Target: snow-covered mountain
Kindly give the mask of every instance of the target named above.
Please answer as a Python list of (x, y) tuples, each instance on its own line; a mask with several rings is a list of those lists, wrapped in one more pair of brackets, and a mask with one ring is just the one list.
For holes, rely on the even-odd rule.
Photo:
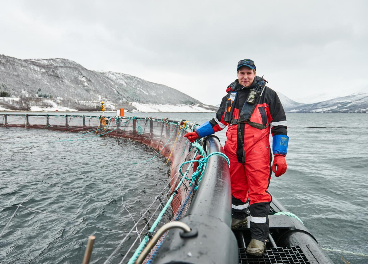
[[(205, 105), (199, 101), (179, 91), (164, 85), (150, 82), (137, 77), (122, 73), (110, 72), (100, 72), (88, 70), (78, 63), (65, 59), (33, 59), (23, 60), (11, 57), (0, 55), (0, 109), (23, 110), (52, 108), (84, 110), (99, 110), (101, 100), (105, 102), (106, 110), (113, 110), (123, 107), (128, 110), (149, 111), (160, 111), (164, 109), (168, 111), (216, 111), (217, 107)], [(368, 92), (362, 92), (317, 103), (309, 104), (302, 104), (294, 101), (282, 94), (278, 94), (286, 112), (368, 112)]]
[(199, 101), (179, 91), (164, 85), (150, 82), (127, 74), (110, 72), (100, 72), (88, 70), (81, 65), (72, 61), (64, 59), (33, 59), (23, 60), (2, 55), (0, 55), (0, 98), (6, 96), (20, 98), (20, 100), (14, 100), (0, 101), (3, 105), (20, 109), (26, 105), (45, 104), (50, 104), (50, 101), (59, 105), (81, 110), (88, 109), (98, 109), (100, 101), (104, 101), (107, 109), (114, 108), (124, 107), (128, 109), (133, 107), (132, 102), (152, 104), (195, 105), (199, 105), (205, 108), (212, 108), (209, 106), (204, 105)]
[(291, 108), (287, 108), (289, 112), (304, 112), (327, 113), (368, 113), (368, 93), (362, 92), (346, 96), (337, 98), (329, 100), (311, 104), (305, 104)]
[(282, 94), (278, 92), (279, 93), (277, 93), (281, 102), (283, 106), (285, 111), (287, 112), (291, 109), (293, 109), (304, 104), (300, 103), (299, 103), (295, 101), (294, 101)]

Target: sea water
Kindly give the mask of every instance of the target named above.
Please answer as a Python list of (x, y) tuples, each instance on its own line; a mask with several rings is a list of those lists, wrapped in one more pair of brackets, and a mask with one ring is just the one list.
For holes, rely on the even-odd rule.
[[(127, 140), (107, 138), (53, 131), (18, 128), (0, 128), (0, 263), (81, 263), (88, 236), (94, 234), (96, 238), (91, 263), (103, 263), (113, 252), (147, 206), (153, 197), (168, 180), (168, 168), (163, 158), (158, 157), (146, 163), (137, 164), (137, 160), (147, 160), (156, 155), (155, 151), (138, 143)], [(367, 167), (368, 161), (368, 114), (310, 114), (288, 113), (289, 148), (287, 157), (288, 171), (280, 177), (271, 177), (270, 191), (290, 212), (298, 216), (335, 263), (368, 263), (368, 245), (367, 241), (368, 209)], [(134, 113), (128, 115), (187, 120), (200, 124), (211, 119), (215, 113)], [(223, 145), (226, 139), (224, 130), (217, 134)]]

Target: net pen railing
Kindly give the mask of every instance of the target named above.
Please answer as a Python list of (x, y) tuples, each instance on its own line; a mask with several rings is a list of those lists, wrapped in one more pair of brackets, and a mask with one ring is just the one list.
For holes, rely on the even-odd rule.
[(4, 114), (0, 116), (0, 126), (9, 127), (14, 127), (37, 128), (52, 128), (67, 129), (75, 127), (79, 127), (85, 128), (98, 126), (100, 122), (101, 116), (74, 115), (65, 115), (43, 114)]

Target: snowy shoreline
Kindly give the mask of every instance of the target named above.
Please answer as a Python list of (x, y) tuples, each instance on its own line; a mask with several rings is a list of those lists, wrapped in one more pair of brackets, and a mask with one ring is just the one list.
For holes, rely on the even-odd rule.
[(134, 110), (131, 112), (153, 112), (151, 113), (160, 112), (203, 112), (213, 112), (215, 111), (211, 110), (201, 107), (198, 105), (187, 105), (181, 104), (183, 105), (157, 104), (142, 104), (134, 102), (131, 104), (138, 110)]
[[(187, 105), (181, 104), (183, 105), (157, 104), (143, 104), (134, 102), (130, 104), (135, 108), (133, 111), (126, 111), (132, 113), (136, 112), (155, 113), (163, 112), (188, 113), (205, 113), (214, 112), (216, 111), (202, 107), (198, 105)], [(30, 111), (26, 112), (86, 112), (84, 111), (78, 111), (78, 110), (57, 105), (54, 103), (52, 107), (44, 108), (37, 106), (32, 106)], [(24, 110), (11, 110), (0, 106), (0, 112), (24, 112)], [(105, 113), (114, 113), (117, 111), (105, 111)], [(95, 111), (90, 111), (93, 112)]]

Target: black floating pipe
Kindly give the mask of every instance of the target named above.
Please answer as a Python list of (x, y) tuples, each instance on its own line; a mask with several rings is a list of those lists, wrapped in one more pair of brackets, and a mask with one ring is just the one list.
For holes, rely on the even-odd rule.
[[(310, 262), (310, 263), (327, 264), (333, 264), (330, 258), (324, 254), (317, 241), (304, 225), (296, 219), (294, 218), (280, 215), (275, 217), (285, 218), (289, 218), (284, 220), (284, 222), (288, 221), (292, 227), (281, 236), (278, 240), (277, 245), (283, 247), (296, 247), (296, 246), (300, 247), (303, 252)], [(277, 222), (276, 220), (272, 222)]]
[[(284, 231), (280, 235), (275, 243), (279, 247), (300, 247), (306, 257), (311, 264), (333, 264), (330, 258), (324, 254), (317, 241), (304, 225), (304, 224), (294, 217), (292, 217), (285, 215), (269, 215), (270, 223), (270, 230), (271, 232), (276, 229)], [(273, 198), (271, 206), (275, 209), (279, 209), (279, 212), (287, 212), (285, 208), (281, 205), (277, 199)]]
[[(187, 224), (193, 231), (193, 236), (183, 236), (180, 231), (174, 230), (170, 231), (154, 259), (154, 263), (204, 263), (233, 264), (238, 263), (238, 248), (237, 241), (230, 227), (231, 223), (231, 201), (230, 178), (229, 168), (225, 159), (219, 155), (215, 155), (210, 158), (198, 190), (186, 216), (179, 220)], [(208, 154), (215, 152), (221, 152), (222, 148), (219, 141), (216, 137), (209, 137), (206, 139), (207, 151)]]

